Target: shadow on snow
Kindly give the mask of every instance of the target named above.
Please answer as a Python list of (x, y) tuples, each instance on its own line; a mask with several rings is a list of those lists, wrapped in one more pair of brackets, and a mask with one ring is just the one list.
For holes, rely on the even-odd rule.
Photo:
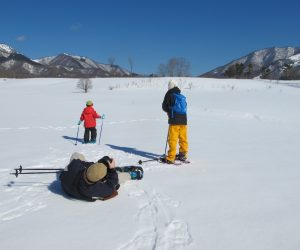
[(72, 144), (76, 145), (76, 141), (82, 143), (84, 142), (82, 138), (79, 138), (67, 136), (62, 136), (64, 139), (69, 140)]
[(105, 144), (108, 146), (113, 149), (121, 151), (139, 156), (150, 159), (155, 159), (161, 156), (162, 155), (156, 154), (149, 152), (138, 150), (135, 148), (127, 147), (123, 147), (109, 144)]

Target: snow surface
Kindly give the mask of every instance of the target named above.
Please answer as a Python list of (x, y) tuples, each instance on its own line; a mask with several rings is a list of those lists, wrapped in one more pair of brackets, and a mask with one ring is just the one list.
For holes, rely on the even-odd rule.
[[(300, 89), (287, 86), (283, 83), (257, 80), (223, 80), (196, 78), (176, 78), (188, 101), (189, 144), (191, 164), (176, 166), (163, 165), (156, 162), (143, 163), (145, 175), (142, 181), (129, 181), (121, 186), (119, 194), (116, 198), (103, 202), (99, 201), (92, 203), (70, 199), (64, 195), (54, 174), (40, 175), (23, 175), (16, 178), (8, 173), (19, 166), (34, 168), (65, 167), (71, 154), (76, 151), (84, 154), (88, 160), (95, 161), (106, 154), (114, 157), (119, 166), (135, 164), (141, 159), (145, 160), (164, 153), (167, 130), (167, 119), (161, 108), (161, 103), (167, 88), (168, 78), (141, 78), (135, 79), (126, 78), (93, 79), (93, 89), (87, 95), (76, 89), (77, 79), (0, 79), (0, 108), (1, 112), (0, 135), (0, 182), (0, 235), (1, 249), (41, 249), (45, 250), (62, 249), (116, 249), (121, 250), (154, 249), (257, 250), (300, 250), (300, 170), (299, 165), (300, 127)], [(93, 99), (97, 112), (106, 114), (100, 145), (75, 144), (78, 119), (87, 99)], [(80, 127), (79, 136), (82, 141), (84, 128)], [(101, 121), (98, 121), (98, 135), (100, 131)], [(299, 86), (300, 82), (293, 83)]]

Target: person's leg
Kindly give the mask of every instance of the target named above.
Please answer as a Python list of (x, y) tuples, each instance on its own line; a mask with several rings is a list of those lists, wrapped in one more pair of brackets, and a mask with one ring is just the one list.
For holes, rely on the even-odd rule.
[(75, 152), (71, 155), (70, 160), (70, 162), (75, 159), (78, 159), (82, 161), (86, 161), (85, 156), (83, 154), (76, 152)]
[(91, 131), (91, 142), (96, 142), (97, 134), (97, 132), (96, 127), (94, 127), (90, 129)]
[(179, 152), (182, 156), (187, 157), (188, 150), (188, 146), (187, 131), (187, 125), (180, 125), (179, 136), (179, 143), (180, 149), (179, 147)]
[(130, 176), (129, 172), (121, 172), (117, 171), (118, 176), (119, 180), (119, 184), (122, 184), (129, 180), (131, 180), (131, 176)]
[(90, 134), (89, 136), (90, 132), (90, 129), (89, 128), (85, 128), (84, 137), (84, 143), (88, 143), (89, 141), (89, 140)]
[[(75, 159), (78, 159), (82, 161), (86, 161), (85, 156), (83, 154), (76, 152), (75, 152), (71, 155), (70, 160), (70, 162)], [(68, 166), (70, 165), (67, 165), (64, 169), (64, 171), (68, 171)]]
[(168, 141), (169, 147), (168, 154), (166, 158), (168, 160), (172, 162), (174, 162), (176, 155), (176, 149), (178, 140), (179, 130), (179, 125), (169, 125), (169, 134)]

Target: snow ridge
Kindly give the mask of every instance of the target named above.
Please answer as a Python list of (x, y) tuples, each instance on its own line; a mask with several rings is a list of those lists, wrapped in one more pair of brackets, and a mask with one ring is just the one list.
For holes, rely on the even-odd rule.
[(5, 44), (0, 44), (0, 56), (7, 57), (11, 54), (14, 53), (16, 53), (16, 51), (12, 48), (9, 46)]

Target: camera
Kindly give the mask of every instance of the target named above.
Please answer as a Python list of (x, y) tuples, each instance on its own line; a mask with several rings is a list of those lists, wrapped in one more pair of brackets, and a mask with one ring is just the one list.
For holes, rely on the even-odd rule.
[(111, 163), (112, 162), (112, 158), (109, 157), (109, 156), (105, 156), (99, 160), (98, 161), (98, 162), (102, 162)]

